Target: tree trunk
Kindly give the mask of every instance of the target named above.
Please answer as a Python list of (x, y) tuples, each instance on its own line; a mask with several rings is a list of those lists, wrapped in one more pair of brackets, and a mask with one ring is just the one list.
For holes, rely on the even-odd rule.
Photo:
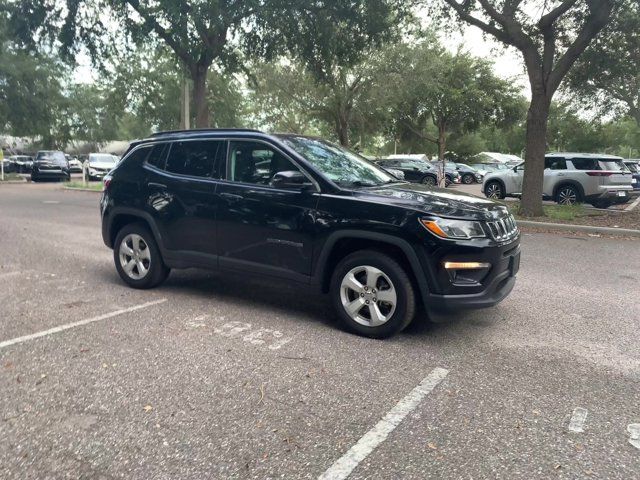
[(336, 123), (336, 133), (338, 137), (340, 145), (348, 148), (350, 143), (349, 134), (349, 114), (346, 112), (339, 112), (337, 116)]
[(200, 65), (196, 65), (196, 67), (192, 69), (191, 74), (193, 82), (193, 99), (196, 116), (195, 125), (198, 128), (206, 128), (210, 126), (209, 109), (207, 94), (207, 79), (208, 67)]
[(446, 172), (444, 155), (446, 151), (446, 128), (442, 125), (438, 125), (438, 158), (441, 163), (440, 171), (438, 174), (438, 183), (441, 188), (446, 188)]
[(544, 159), (546, 151), (546, 140), (547, 128), (551, 99), (543, 93), (537, 92), (533, 88), (532, 97), (527, 116), (526, 129), (526, 144), (525, 165), (520, 212), (522, 216), (544, 216), (542, 203), (544, 164)]

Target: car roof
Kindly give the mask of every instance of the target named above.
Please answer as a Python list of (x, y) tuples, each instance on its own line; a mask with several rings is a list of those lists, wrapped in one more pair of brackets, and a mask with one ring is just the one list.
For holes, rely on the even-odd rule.
[(544, 157), (555, 158), (553, 157), (572, 158), (577, 158), (575, 157), (584, 158), (607, 159), (616, 160), (623, 160), (622, 157), (606, 154), (588, 153), (564, 152), (554, 152), (548, 153)]

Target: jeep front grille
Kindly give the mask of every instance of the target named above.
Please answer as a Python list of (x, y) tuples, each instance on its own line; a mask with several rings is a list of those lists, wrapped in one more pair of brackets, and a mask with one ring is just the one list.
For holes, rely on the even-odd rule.
[(508, 216), (495, 221), (486, 222), (493, 240), (502, 241), (509, 240), (516, 237), (518, 233), (518, 229), (513, 215)]

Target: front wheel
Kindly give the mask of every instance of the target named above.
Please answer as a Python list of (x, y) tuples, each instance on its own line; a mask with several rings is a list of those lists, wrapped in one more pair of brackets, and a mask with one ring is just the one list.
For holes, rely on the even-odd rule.
[(498, 199), (505, 199), (505, 193), (502, 186), (499, 182), (495, 181), (491, 181), (485, 185), (485, 195), (487, 198)]
[(137, 223), (124, 226), (118, 233), (114, 245), (114, 260), (117, 272), (125, 283), (134, 288), (143, 289), (153, 288), (163, 282), (169, 274), (170, 270), (164, 263), (154, 237), (144, 225)]
[(339, 262), (332, 276), (330, 294), (336, 311), (344, 326), (355, 333), (372, 338), (383, 338), (391, 336), (401, 331), (409, 325), (415, 315), (415, 296), (413, 286), (403, 267), (390, 257), (377, 251), (365, 250), (350, 254)]
[(471, 184), (475, 181), (475, 177), (471, 174), (464, 174), (462, 178), (462, 182), (467, 185)]

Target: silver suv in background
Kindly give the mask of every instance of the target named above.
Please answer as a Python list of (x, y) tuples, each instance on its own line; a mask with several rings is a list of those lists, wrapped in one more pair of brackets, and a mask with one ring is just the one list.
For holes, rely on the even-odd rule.
[[(629, 202), (632, 186), (632, 174), (625, 166), (622, 157), (600, 154), (570, 153), (554, 153), (545, 155), (545, 164), (543, 188), (543, 197), (565, 205), (586, 202), (598, 208), (606, 208), (614, 204)], [(501, 199), (508, 196), (517, 197), (521, 196), (525, 164), (523, 163), (512, 169), (486, 174), (483, 183), (483, 192), (488, 198)]]

